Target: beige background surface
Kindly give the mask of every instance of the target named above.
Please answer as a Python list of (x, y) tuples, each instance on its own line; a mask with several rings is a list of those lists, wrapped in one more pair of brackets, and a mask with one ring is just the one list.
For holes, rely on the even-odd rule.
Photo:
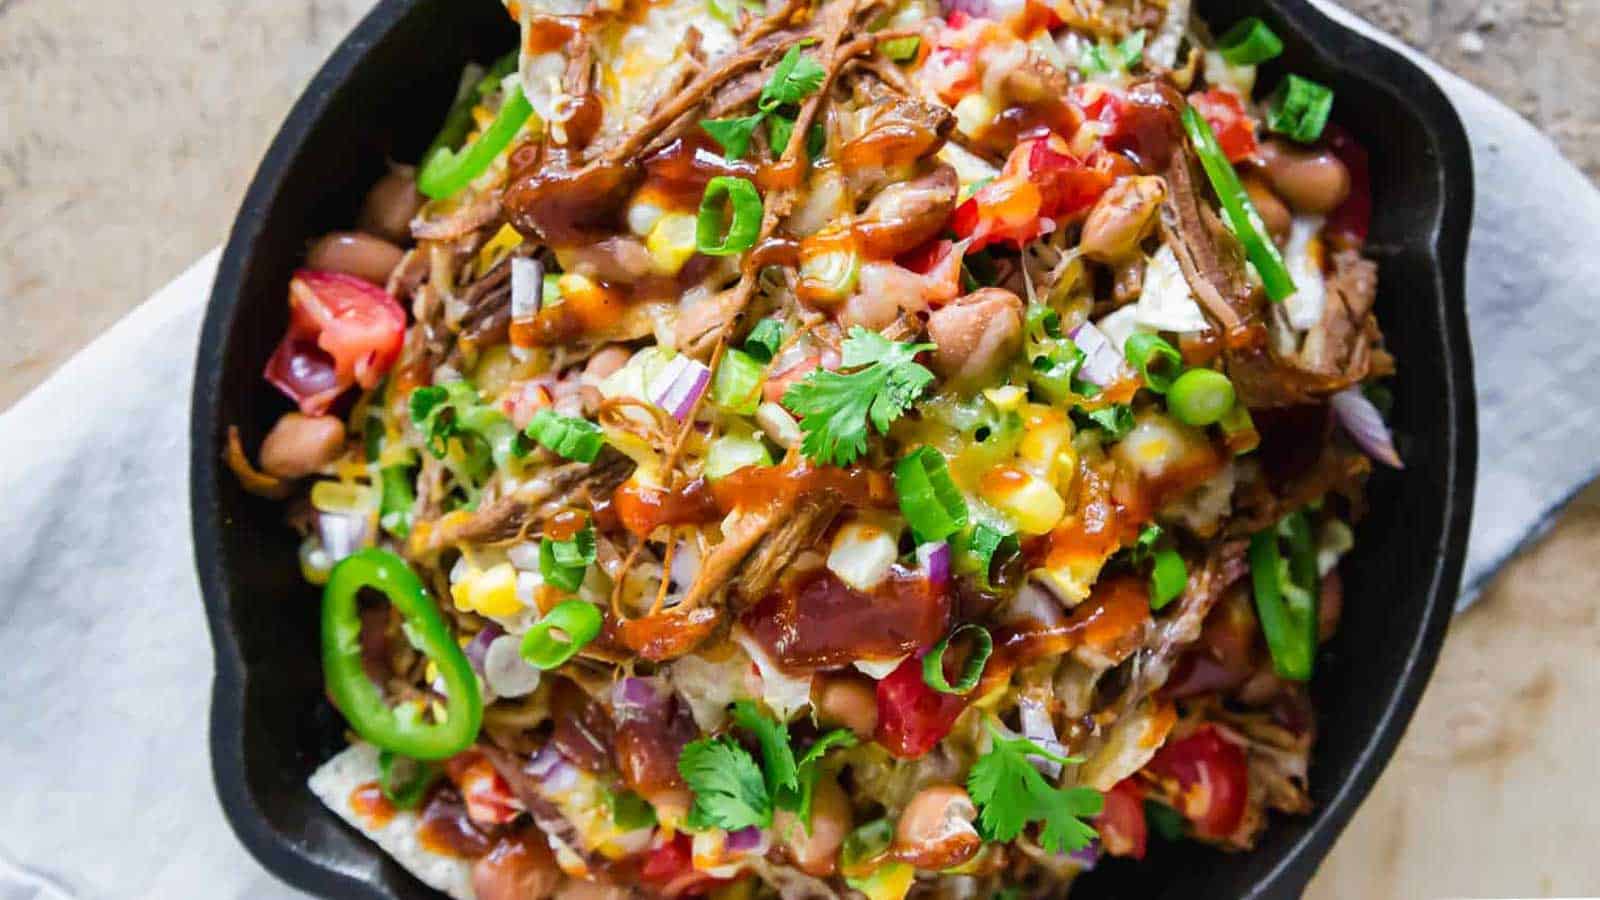
[[(224, 235), (255, 164), (306, 78), (371, 0), (197, 1), (85, 5), (57, 0), (0, 0), (0, 311), (11, 337), (0, 346), (0, 409), (11, 402)], [(1600, 486), (1592, 486), (1561, 519), (1550, 535), (1501, 577), (1476, 608), (1456, 620), (1434, 680), (1398, 753), (1307, 894), (1314, 899), (1600, 895), (1600, 791), (1596, 786), (1595, 726), (1600, 690)], [(1351, 0), (1352, 8), (1405, 38), (1510, 104), (1553, 135), (1592, 179), (1600, 170), (1600, 0)], [(151, 347), (151, 354), (188, 349)]]

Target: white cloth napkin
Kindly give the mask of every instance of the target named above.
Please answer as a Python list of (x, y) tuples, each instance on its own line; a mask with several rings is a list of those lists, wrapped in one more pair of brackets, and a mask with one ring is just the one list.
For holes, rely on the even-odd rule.
[[(198, 327), (218, 260), (214, 250), (77, 356), (0, 420), (0, 687), (0, 900), (155, 897), (257, 898), (297, 896), (251, 861), (229, 832), (212, 792), (206, 728), (212, 659), (193, 567), (188, 528), (187, 460), (188, 405)], [(1467, 281), (1477, 359), (1482, 432), (1477, 510), (1464, 585), (1470, 594), (1509, 556), (1543, 529), (1564, 501), (1595, 474), (1600, 423), (1580, 389), (1600, 367), (1600, 303), (1593, 302), (1600, 261), (1585, 243), (1600, 230), (1600, 196), (1537, 130), (1482, 93), (1419, 58), (1452, 97), (1472, 138), (1478, 195)], [(1340, 10), (1329, 13), (1370, 34), (1374, 30)]]

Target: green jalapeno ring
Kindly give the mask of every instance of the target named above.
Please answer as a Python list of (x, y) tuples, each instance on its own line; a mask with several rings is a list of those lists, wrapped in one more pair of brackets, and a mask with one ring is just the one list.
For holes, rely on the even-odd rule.
[[(328, 695), (356, 733), (379, 748), (420, 760), (443, 760), (470, 747), (479, 735), (484, 707), (475, 676), (463, 651), (450, 634), (436, 605), (404, 560), (389, 551), (369, 547), (345, 559), (333, 569), (324, 592), (322, 611), (322, 658)], [(444, 682), (446, 719), (436, 723), (423, 722), (421, 710), (413, 704), (393, 708), (362, 667), (358, 597), (363, 587), (379, 591), (401, 612), (408, 641), (435, 663)]]

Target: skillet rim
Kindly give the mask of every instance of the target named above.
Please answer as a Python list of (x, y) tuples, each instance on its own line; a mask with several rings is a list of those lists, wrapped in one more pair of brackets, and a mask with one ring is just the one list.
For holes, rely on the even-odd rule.
[[(1446, 453), (1443, 533), (1438, 536), (1439, 553), (1432, 561), (1423, 613), (1405, 653), (1401, 675), (1384, 698), (1376, 724), (1355, 755), (1350, 774), (1311, 815), (1307, 826), (1244, 895), (1253, 898), (1298, 896), (1389, 760), (1416, 707), (1436, 660), (1458, 593), (1472, 508), (1477, 450), (1476, 409), (1463, 282), (1473, 195), (1470, 146), (1458, 116), (1434, 80), (1403, 55), (1329, 18), (1307, 0), (1264, 0), (1263, 5), (1336, 65), (1354, 77), (1388, 91), (1417, 118), (1437, 157), (1441, 207), (1427, 260), (1444, 347)], [(243, 845), (268, 871), (292, 886), (322, 895), (392, 900), (396, 895), (385, 886), (330, 867), (315, 858), (313, 848), (273, 828), (246, 787), (242, 732), (245, 709), (245, 667), (230, 617), (228, 580), (221, 550), (224, 515), (218, 484), (226, 469), (221, 464), (223, 351), (243, 303), (243, 279), (263, 230), (264, 214), (295, 171), (295, 159), (327, 113), (335, 93), (364, 64), (369, 51), (422, 0), (382, 0), (335, 49), (295, 103), (262, 160), (244, 198), (219, 265), (200, 337), (191, 407), (190, 486), (193, 551), (215, 657), (210, 724), (212, 775), (226, 818)]]

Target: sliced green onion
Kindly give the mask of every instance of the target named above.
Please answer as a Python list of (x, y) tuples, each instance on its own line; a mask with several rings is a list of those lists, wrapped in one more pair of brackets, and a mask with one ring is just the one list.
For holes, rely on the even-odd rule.
[(745, 352), (760, 362), (765, 363), (770, 362), (784, 342), (786, 335), (786, 328), (780, 320), (767, 317), (756, 324), (746, 339), (744, 345)]
[(1174, 549), (1169, 548), (1155, 551), (1151, 576), (1151, 589), (1150, 604), (1152, 609), (1159, 611), (1183, 593), (1186, 587), (1188, 578), (1187, 566), (1181, 555)]
[(616, 827), (625, 831), (633, 831), (656, 825), (657, 816), (653, 806), (639, 795), (631, 791), (622, 791), (611, 795), (612, 822)]
[[(697, 252), (712, 256), (724, 256), (733, 255), (753, 247), (759, 235), (763, 211), (762, 201), (753, 183), (743, 178), (732, 176), (716, 176), (708, 182), (698, 213), (696, 232)], [(732, 222), (726, 221), (723, 209), (725, 203), (733, 206)]]
[(900, 507), (920, 544), (941, 541), (965, 527), (967, 520), (967, 507), (963, 497), (950, 476), (944, 456), (933, 447), (923, 446), (902, 458), (896, 465), (894, 483)]
[(753, 415), (762, 400), (762, 386), (765, 379), (765, 365), (745, 352), (729, 349), (722, 354), (712, 380), (711, 393), (711, 402), (721, 408), (740, 415)]
[(987, 590), (994, 590), (997, 586), (994, 576), (997, 567), (1003, 570), (1008, 563), (1020, 554), (1020, 542), (1015, 534), (1001, 531), (985, 523), (978, 523), (960, 549), (961, 568), (978, 577), (980, 585)]
[(1248, 409), (1243, 403), (1236, 403), (1217, 423), (1234, 455), (1244, 455), (1254, 450), (1259, 446), (1260, 438)]
[(1179, 352), (1166, 341), (1157, 335), (1144, 332), (1136, 332), (1125, 341), (1124, 355), (1140, 373), (1147, 387), (1158, 394), (1166, 394), (1182, 370), (1182, 358)]
[(412, 522), (412, 508), (415, 503), (414, 473), (411, 467), (402, 465), (384, 467), (380, 473), (382, 489), (379, 520), (381, 527), (395, 537), (403, 539), (409, 535)]
[(1028, 334), (1035, 339), (1052, 338), (1057, 338), (1061, 337), (1059, 314), (1052, 308), (1044, 304), (1029, 304), (1026, 313), (1026, 329)]
[(526, 633), (520, 646), (520, 655), (529, 665), (542, 670), (553, 669), (567, 662), (598, 635), (601, 629), (602, 617), (600, 610), (592, 604), (578, 600), (570, 600), (557, 605)]
[(1220, 147), (1211, 127), (1202, 114), (1192, 106), (1185, 106), (1182, 115), (1185, 128), (1206, 173), (1221, 202), (1224, 215), (1243, 246), (1247, 257), (1260, 274), (1268, 296), (1273, 301), (1281, 301), (1295, 293), (1295, 286), (1279, 251), (1270, 238), (1257, 210), (1245, 191), (1234, 168)]
[(913, 60), (917, 55), (920, 48), (920, 36), (908, 36), (880, 42), (878, 46), (882, 53), (890, 59), (897, 62), (905, 62)]
[[(1067, 337), (1044, 337), (1030, 341), (1027, 353), (1030, 361), (1029, 382), (1044, 399), (1056, 404), (1070, 403), (1088, 383), (1077, 380), (1076, 376), (1085, 358), (1082, 350)], [(1041, 324), (1049, 327), (1049, 318), (1041, 318)]]
[(774, 463), (765, 444), (752, 435), (727, 434), (714, 440), (708, 449), (703, 470), (704, 477), (710, 481), (716, 481), (740, 469), (752, 466), (768, 466)]
[(1234, 24), (1220, 39), (1217, 49), (1225, 61), (1234, 66), (1256, 65), (1274, 58), (1282, 53), (1283, 44), (1280, 38), (1258, 17), (1247, 17)]
[[(1276, 672), (1285, 679), (1304, 681), (1311, 677), (1317, 640), (1317, 611), (1319, 587), (1314, 545), (1304, 513), (1293, 513), (1275, 527), (1252, 535), (1249, 557), (1256, 609)], [(1279, 547), (1280, 533), (1286, 536), (1292, 559), (1284, 560)]]
[(1236, 396), (1234, 387), (1226, 375), (1213, 369), (1197, 368), (1188, 370), (1176, 379), (1167, 395), (1168, 411), (1180, 421), (1191, 426), (1203, 427), (1220, 422), (1235, 405)]
[(433, 765), (385, 749), (380, 751), (378, 758), (379, 770), (379, 786), (382, 796), (396, 808), (402, 810), (415, 809), (420, 803), (427, 791), (440, 775), (440, 769)]
[(1130, 35), (1115, 46), (1121, 61), (1122, 69), (1131, 69), (1141, 61), (1146, 41), (1146, 32), (1143, 28)]
[[(965, 694), (975, 688), (980, 681), (988, 660), (993, 650), (993, 640), (988, 631), (980, 625), (968, 623), (958, 627), (933, 647), (922, 659), (923, 680), (928, 686), (941, 693), (952, 694)], [(973, 642), (972, 651), (968, 657), (956, 684), (952, 685), (947, 681), (944, 671), (943, 659), (951, 643), (964, 635), (970, 635)]]
[(1314, 81), (1290, 73), (1280, 84), (1270, 99), (1266, 121), (1267, 128), (1301, 143), (1313, 143), (1320, 138), (1329, 118), (1334, 99), (1334, 92), (1329, 88)]
[(446, 199), (456, 194), (485, 172), (499, 155), (507, 148), (533, 112), (532, 106), (524, 96), (520, 86), (513, 86), (507, 94), (494, 120), (471, 145), (458, 152), (442, 146), (430, 153), (420, 164), (417, 179), (418, 191), (433, 199)]
[(565, 458), (585, 463), (592, 462), (598, 455), (604, 442), (603, 433), (598, 426), (584, 419), (562, 415), (547, 407), (539, 410), (534, 416), (525, 431), (526, 436)]
[(594, 563), (596, 556), (596, 543), (592, 528), (587, 526), (568, 540), (556, 540), (546, 537), (541, 540), (540, 553), (540, 571), (546, 583), (568, 592), (576, 592), (583, 582), (588, 566)]
[(840, 861), (842, 870), (847, 874), (868, 867), (889, 851), (894, 835), (894, 825), (886, 819), (880, 818), (855, 828), (845, 839), (842, 845)]

